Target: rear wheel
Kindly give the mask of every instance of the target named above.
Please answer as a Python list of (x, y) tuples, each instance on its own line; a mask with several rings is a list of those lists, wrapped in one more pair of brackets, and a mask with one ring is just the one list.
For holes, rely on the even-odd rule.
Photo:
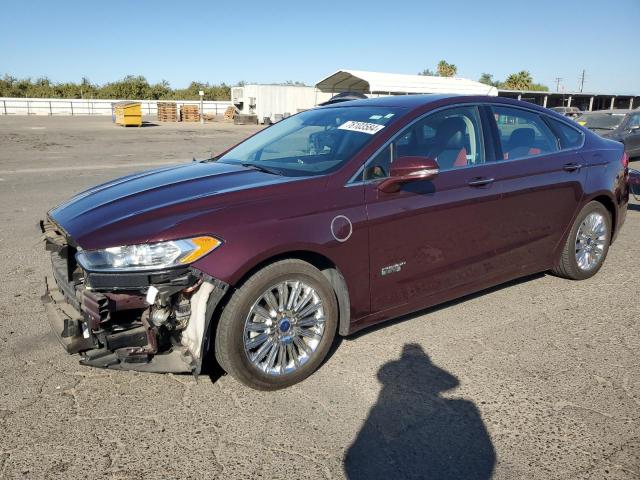
[(328, 353), (334, 338), (338, 317), (337, 301), (332, 287), (320, 271), (308, 263), (292, 259), (274, 263), (257, 272), (234, 293), (225, 307), (218, 324), (215, 341), (216, 358), (224, 370), (241, 382), (253, 388), (264, 390), (272, 390), (286, 387), (301, 381), (316, 370)]
[(568, 279), (581, 280), (589, 278), (598, 272), (605, 260), (611, 239), (611, 214), (600, 202), (592, 201), (585, 206), (578, 216), (569, 234), (558, 264), (552, 271), (557, 275)]

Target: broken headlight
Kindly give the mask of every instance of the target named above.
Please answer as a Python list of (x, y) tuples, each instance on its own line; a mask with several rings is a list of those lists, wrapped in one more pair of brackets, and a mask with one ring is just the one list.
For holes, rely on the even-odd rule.
[(187, 265), (197, 260), (219, 247), (222, 243), (218, 238), (206, 236), (192, 238), (153, 243), (112, 247), (101, 250), (82, 250), (77, 253), (76, 260), (86, 271), (111, 272), (155, 270)]

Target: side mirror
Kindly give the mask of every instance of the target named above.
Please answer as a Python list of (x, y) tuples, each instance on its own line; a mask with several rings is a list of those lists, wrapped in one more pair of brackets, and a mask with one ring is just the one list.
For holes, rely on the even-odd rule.
[(640, 197), (640, 171), (629, 169), (629, 189), (635, 197)]
[(391, 164), (389, 177), (387, 178), (378, 185), (378, 189), (386, 193), (393, 193), (399, 191), (402, 184), (417, 181), (429, 180), (435, 177), (439, 172), (439, 166), (436, 160), (430, 158), (417, 156), (407, 156), (405, 157), (399, 157)]

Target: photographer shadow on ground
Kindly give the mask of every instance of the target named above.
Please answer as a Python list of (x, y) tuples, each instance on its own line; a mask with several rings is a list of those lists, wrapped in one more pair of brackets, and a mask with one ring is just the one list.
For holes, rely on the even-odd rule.
[(478, 411), (472, 402), (462, 399), (444, 399), (440, 393), (454, 388), (460, 384), (457, 378), (433, 364), (420, 346), (415, 344), (405, 344), (400, 359), (386, 364), (378, 370), (378, 378), (383, 386), (377, 402), (372, 408), (354, 443), (349, 447), (345, 460), (345, 473), (349, 480), (402, 479), (436, 479), (440, 480), (459, 479), (490, 479), (496, 460), (494, 448)]

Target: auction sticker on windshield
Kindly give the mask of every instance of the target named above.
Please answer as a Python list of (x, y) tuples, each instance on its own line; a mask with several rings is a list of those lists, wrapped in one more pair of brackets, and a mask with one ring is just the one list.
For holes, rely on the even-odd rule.
[(381, 125), (373, 123), (356, 121), (347, 121), (338, 127), (338, 129), (347, 130), (365, 133), (373, 135), (385, 127)]

